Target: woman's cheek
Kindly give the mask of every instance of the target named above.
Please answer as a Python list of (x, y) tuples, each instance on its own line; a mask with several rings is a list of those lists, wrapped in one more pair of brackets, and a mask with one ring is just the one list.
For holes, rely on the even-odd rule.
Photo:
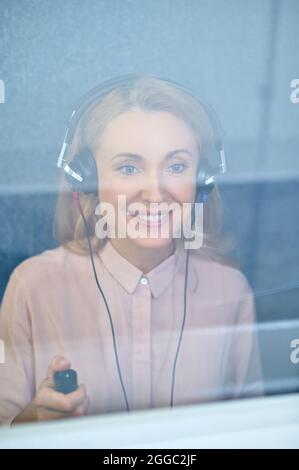
[(190, 181), (187, 181), (187, 182), (179, 184), (172, 188), (172, 193), (171, 191), (172, 198), (180, 203), (186, 203), (190, 202), (190, 203), (194, 202), (194, 200), (196, 192), (196, 187), (194, 182), (190, 184)]

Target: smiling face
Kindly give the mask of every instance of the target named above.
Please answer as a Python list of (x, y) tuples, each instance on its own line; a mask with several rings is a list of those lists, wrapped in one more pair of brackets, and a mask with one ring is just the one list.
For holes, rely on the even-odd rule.
[[(170, 245), (178, 222), (173, 210), (168, 211), (167, 207), (177, 205), (181, 207), (184, 202), (194, 203), (196, 188), (196, 172), (198, 156), (198, 145), (192, 132), (184, 122), (172, 114), (164, 111), (147, 112), (140, 110), (132, 110), (119, 115), (110, 122), (103, 133), (100, 147), (95, 153), (100, 183), (99, 200), (113, 205), (117, 215), (118, 205), (118, 195), (125, 195), (127, 207), (139, 202), (145, 207), (137, 212), (131, 210), (116, 219), (116, 234), (120, 225), (126, 224), (127, 229), (132, 222), (143, 235), (136, 238), (128, 235), (126, 242), (133, 246), (141, 248), (162, 248)], [(168, 236), (161, 236), (163, 225), (166, 220), (169, 225)], [(165, 208), (162, 212), (155, 209), (153, 203), (163, 204)], [(122, 239), (117, 239), (117, 243), (121, 243)], [(159, 236), (152, 237), (153, 232)]]

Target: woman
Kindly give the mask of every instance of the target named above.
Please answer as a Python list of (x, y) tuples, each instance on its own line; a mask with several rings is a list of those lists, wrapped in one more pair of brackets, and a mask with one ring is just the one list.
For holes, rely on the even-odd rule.
[[(65, 156), (65, 145), (62, 156), (70, 188), (63, 177), (55, 222), (55, 232), (60, 244), (58, 248), (46, 251), (23, 262), (12, 273), (3, 300), (0, 319), (0, 335), (6, 346), (6, 362), (1, 366), (0, 421), (6, 423), (54, 419), (80, 415), (193, 403), (260, 394), (262, 390), (257, 346), (253, 332), (255, 318), (253, 299), (248, 283), (239, 271), (225, 263), (223, 257), (224, 245), (219, 238), (220, 220), (220, 200), (216, 187), (209, 195), (204, 207), (203, 218), (195, 217), (199, 191), (206, 191), (198, 182), (203, 168), (211, 167), (217, 145), (217, 132), (211, 115), (206, 108), (185, 90), (169, 82), (150, 76), (143, 76), (113, 87), (83, 107)], [(66, 394), (54, 390), (53, 373), (73, 367), (77, 372), (80, 384), (76, 391)], [(196, 249), (186, 248), (183, 226), (188, 219), (195, 233), (203, 233), (202, 242)], [(91, 187), (81, 191), (72, 171), (82, 176), (87, 160), (93, 167)], [(201, 196), (200, 202), (204, 202), (212, 187)], [(116, 210), (107, 217), (107, 207)], [(120, 196), (126, 199), (120, 210)], [(191, 207), (191, 212), (182, 211), (186, 207)]]

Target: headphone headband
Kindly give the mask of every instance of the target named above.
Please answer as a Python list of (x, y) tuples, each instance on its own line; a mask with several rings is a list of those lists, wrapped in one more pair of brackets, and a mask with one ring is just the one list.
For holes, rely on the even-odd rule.
[(209, 183), (214, 183), (214, 177), (218, 174), (222, 174), (226, 172), (226, 165), (223, 141), (223, 131), (221, 127), (220, 122), (213, 108), (193, 94), (190, 90), (186, 88), (182, 85), (172, 80), (153, 75), (128, 74), (123, 76), (112, 78), (95, 87), (85, 94), (79, 101), (77, 105), (73, 110), (69, 119), (65, 136), (57, 162), (57, 166), (62, 169), (72, 178), (80, 183), (84, 182), (82, 176), (72, 168), (64, 158), (67, 148), (73, 141), (78, 123), (83, 115), (90, 107), (94, 103), (115, 89), (115, 87), (124, 89), (130, 87), (136, 80), (144, 78), (153, 78), (161, 80), (175, 87), (190, 96), (201, 105), (211, 121), (214, 136), (214, 145), (216, 150), (220, 155), (220, 162), (217, 166), (213, 168), (209, 177)]

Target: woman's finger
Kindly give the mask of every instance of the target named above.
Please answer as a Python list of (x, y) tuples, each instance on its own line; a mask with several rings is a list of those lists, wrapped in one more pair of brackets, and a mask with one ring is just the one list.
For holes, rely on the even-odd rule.
[(57, 371), (60, 371), (68, 369), (71, 367), (71, 363), (63, 356), (59, 355), (55, 355), (57, 356), (54, 356), (49, 365), (47, 371), (47, 376), (48, 378), (52, 378), (54, 373)]
[(85, 385), (80, 385), (77, 390), (68, 394), (57, 392), (48, 386), (43, 386), (40, 390), (36, 398), (36, 407), (43, 407), (59, 411), (60, 412), (71, 413), (80, 405), (85, 401), (86, 395)]

